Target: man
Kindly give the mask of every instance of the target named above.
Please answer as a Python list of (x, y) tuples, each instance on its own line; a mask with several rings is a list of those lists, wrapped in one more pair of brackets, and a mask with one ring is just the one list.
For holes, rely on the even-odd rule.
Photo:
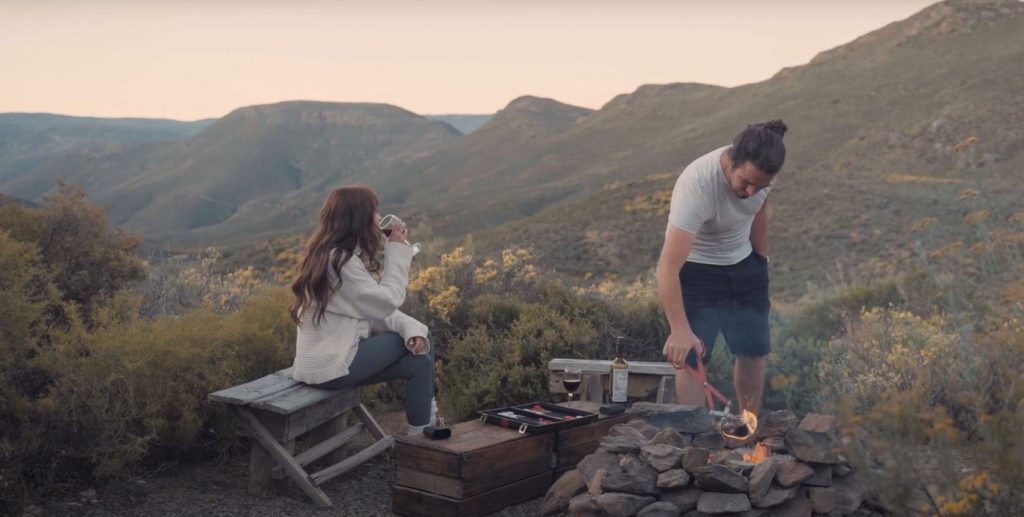
[(703, 387), (682, 364), (696, 368), (698, 359), (707, 361), (720, 331), (735, 359), (734, 380), (740, 408), (759, 413), (770, 345), (768, 319), (770, 306), (768, 288), (768, 197), (774, 178), (785, 161), (784, 134), (788, 128), (780, 119), (751, 125), (738, 134), (731, 145), (717, 149), (695, 160), (680, 175), (674, 188), (665, 239), (657, 269), (659, 294), (671, 331), (662, 352), (675, 368), (677, 401), (682, 404), (705, 405)]

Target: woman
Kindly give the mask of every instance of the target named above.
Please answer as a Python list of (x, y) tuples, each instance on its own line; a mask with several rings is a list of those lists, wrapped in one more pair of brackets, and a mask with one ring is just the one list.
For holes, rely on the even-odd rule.
[[(319, 387), (337, 389), (370, 384), (393, 379), (407, 379), (406, 410), (410, 434), (417, 434), (434, 421), (437, 403), (433, 401), (434, 381), (434, 355), (425, 325), (397, 309), (405, 299), (413, 250), (406, 242), (407, 230), (403, 222), (394, 228), (384, 245), (385, 257), (383, 267), (377, 259), (383, 235), (379, 229), (378, 198), (368, 187), (357, 186), (337, 189), (331, 192), (321, 210), (319, 226), (308, 243), (298, 276), (292, 286), (295, 299), (290, 308), (291, 316), (298, 326), (293, 379)], [(379, 282), (370, 273), (379, 273)]]

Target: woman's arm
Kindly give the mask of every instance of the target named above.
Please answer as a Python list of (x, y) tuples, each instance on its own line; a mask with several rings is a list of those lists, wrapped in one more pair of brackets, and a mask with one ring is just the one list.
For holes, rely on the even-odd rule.
[[(394, 332), (402, 336), (405, 343), (409, 346), (410, 340), (417, 337), (426, 339), (429, 330), (426, 325), (412, 317), (400, 311), (397, 310), (382, 320), (374, 320), (370, 329), (374, 332)], [(426, 353), (428, 348), (417, 352), (422, 353)]]
[(385, 247), (386, 257), (380, 283), (372, 277), (361, 260), (355, 257), (346, 262), (341, 271), (341, 285), (331, 298), (327, 310), (332, 312), (369, 320), (382, 320), (396, 311), (404, 302), (409, 281), (409, 272), (413, 251), (411, 247), (403, 243), (388, 242)]

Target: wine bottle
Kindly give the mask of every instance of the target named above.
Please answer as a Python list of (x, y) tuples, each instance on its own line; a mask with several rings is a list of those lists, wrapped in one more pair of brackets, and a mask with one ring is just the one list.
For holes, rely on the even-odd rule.
[(623, 338), (620, 336), (616, 338), (616, 354), (610, 366), (610, 375), (611, 383), (610, 398), (612, 403), (620, 403), (624, 404), (627, 402), (628, 386), (628, 364), (621, 356), (619, 349), (619, 341)]

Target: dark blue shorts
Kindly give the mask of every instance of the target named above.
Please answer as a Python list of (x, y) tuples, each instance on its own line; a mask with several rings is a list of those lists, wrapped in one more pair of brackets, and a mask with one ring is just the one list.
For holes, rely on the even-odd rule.
[[(720, 331), (733, 355), (759, 357), (767, 355), (770, 351), (769, 315), (770, 309), (768, 264), (765, 258), (752, 252), (748, 257), (735, 265), (723, 266), (686, 262), (679, 273), (686, 315), (693, 332), (705, 345), (705, 362), (709, 359), (716, 340)], [(696, 355), (692, 350), (685, 361), (692, 367), (696, 367)]]

